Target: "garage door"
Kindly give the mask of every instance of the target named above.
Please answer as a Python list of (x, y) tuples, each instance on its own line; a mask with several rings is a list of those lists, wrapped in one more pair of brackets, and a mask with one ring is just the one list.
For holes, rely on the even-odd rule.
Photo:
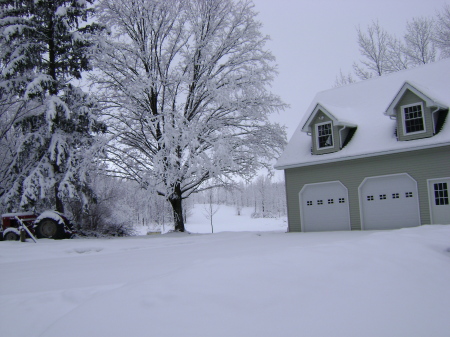
[(362, 229), (370, 230), (387, 229), (395, 229), (409, 227), (420, 226), (420, 221), (419, 204), (416, 181), (407, 174), (396, 174), (391, 175), (366, 178), (359, 188), (359, 198), (361, 215)]
[(303, 187), (299, 194), (301, 219), (301, 225), (302, 231), (310, 232), (313, 231), (327, 231), (350, 230), (350, 220), (348, 202), (348, 192), (346, 187), (338, 181), (329, 182), (314, 184), (308, 184)]
[(450, 186), (450, 178), (443, 178), (439, 179), (428, 180), (428, 184), (429, 198), (430, 204), (431, 222), (434, 224), (450, 224)]

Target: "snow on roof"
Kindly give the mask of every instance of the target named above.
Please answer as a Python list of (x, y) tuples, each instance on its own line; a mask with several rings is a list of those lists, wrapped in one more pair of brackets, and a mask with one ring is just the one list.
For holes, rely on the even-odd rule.
[[(275, 165), (276, 170), (358, 158), (366, 156), (400, 152), (445, 145), (450, 145), (450, 122), (448, 117), (442, 130), (436, 135), (432, 137), (410, 141), (398, 141), (395, 135), (396, 121), (385, 115), (387, 110), (399, 92), (407, 82), (423, 94), (432, 99), (441, 106), (450, 107), (450, 59), (446, 59), (437, 62), (348, 85), (320, 92), (316, 95), (284, 151)], [(318, 104), (326, 108), (339, 121), (348, 124), (357, 125), (357, 130), (349, 143), (340, 151), (328, 154), (316, 155), (311, 154), (312, 141), (311, 136), (305, 132), (305, 125)]]

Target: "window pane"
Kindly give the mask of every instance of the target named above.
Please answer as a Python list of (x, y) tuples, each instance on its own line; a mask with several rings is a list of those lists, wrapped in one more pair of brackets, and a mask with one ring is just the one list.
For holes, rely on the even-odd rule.
[(410, 133), (424, 131), (424, 123), (422, 110), (422, 106), (420, 105), (414, 105), (416, 106), (412, 106), (404, 108), (404, 114), (405, 126), (406, 130), (405, 131), (406, 133)]
[(317, 131), (318, 129), (318, 147), (320, 148), (333, 146), (332, 127), (331, 123), (326, 123), (328, 124), (318, 125)]
[(447, 183), (436, 183), (438, 184), (434, 184), (435, 204), (438, 205), (448, 205), (449, 203), (448, 188)]

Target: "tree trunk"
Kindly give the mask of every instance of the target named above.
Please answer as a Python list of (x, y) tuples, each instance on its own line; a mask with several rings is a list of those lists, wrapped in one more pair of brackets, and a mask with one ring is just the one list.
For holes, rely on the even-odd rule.
[(184, 232), (185, 230), (183, 215), (182, 201), (181, 192), (181, 188), (179, 184), (177, 184), (172, 195), (169, 199), (170, 204), (171, 203), (173, 211), (175, 230), (176, 231)]
[(57, 182), (54, 186), (55, 201), (55, 205), (56, 209), (55, 209), (57, 212), (64, 213), (64, 206), (61, 198), (59, 196), (58, 186)]

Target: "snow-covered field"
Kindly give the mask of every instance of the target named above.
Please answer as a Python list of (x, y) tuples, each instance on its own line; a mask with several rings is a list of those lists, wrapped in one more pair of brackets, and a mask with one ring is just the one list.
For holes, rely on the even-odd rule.
[[(246, 215), (239, 217), (225, 207), (214, 216), (217, 231), (242, 230), (248, 231), (207, 234), (191, 234), (173, 233), (112, 239), (40, 240), (36, 243), (0, 242), (0, 335), (6, 337), (18, 336), (91, 337), (190, 336), (194, 337), (335, 336), (355, 337), (386, 336), (400, 337), (450, 336), (450, 226), (425, 226), (401, 230), (370, 232), (286, 233), (284, 219), (261, 220), (251, 219)], [(209, 222), (197, 209), (186, 227), (192, 232), (208, 232)]]
[[(286, 217), (280, 218), (263, 218), (252, 219), (251, 214), (255, 211), (251, 208), (243, 208), (239, 217), (235, 207), (222, 205), (218, 206), (213, 205), (213, 210), (213, 223), (214, 233), (223, 232), (262, 231), (287, 231), (287, 221)], [(194, 206), (194, 210), (191, 210), (185, 226), (187, 231), (191, 233), (212, 233), (208, 209), (208, 205), (199, 204)], [(148, 232), (154, 229), (146, 226), (138, 226), (136, 229), (138, 234), (144, 235)], [(164, 227), (163, 232), (174, 228)]]

